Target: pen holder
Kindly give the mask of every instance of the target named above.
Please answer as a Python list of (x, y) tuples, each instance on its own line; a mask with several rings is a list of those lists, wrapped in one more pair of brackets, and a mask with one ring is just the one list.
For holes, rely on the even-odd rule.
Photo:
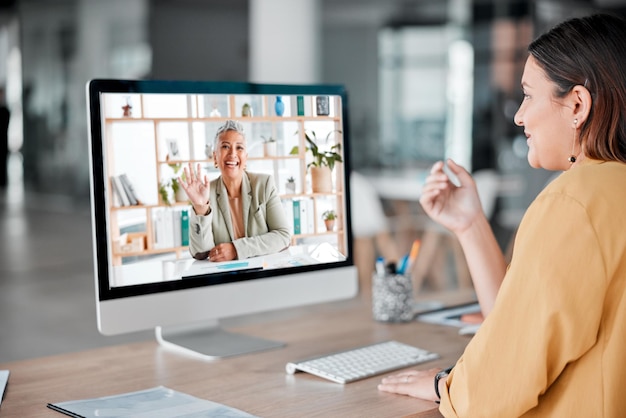
[(398, 274), (390, 274), (380, 275), (375, 273), (372, 278), (372, 304), (373, 318), (378, 321), (387, 322), (405, 322), (413, 320), (414, 316), (413, 307), (413, 293), (411, 277)]

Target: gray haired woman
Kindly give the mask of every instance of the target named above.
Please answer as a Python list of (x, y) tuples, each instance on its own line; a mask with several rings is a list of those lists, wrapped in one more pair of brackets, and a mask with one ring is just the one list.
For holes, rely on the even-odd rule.
[(277, 252), (289, 246), (290, 238), (289, 226), (272, 176), (266, 174), (246, 172), (247, 159), (246, 140), (243, 127), (238, 121), (228, 120), (216, 132), (213, 156), (215, 167), (219, 168), (221, 175), (209, 183), (206, 174), (202, 174), (199, 163), (195, 171), (191, 163), (184, 169), (185, 179), (179, 178), (180, 183), (190, 199), (193, 209), (190, 221), (190, 251), (193, 257), (217, 262), (248, 258)]

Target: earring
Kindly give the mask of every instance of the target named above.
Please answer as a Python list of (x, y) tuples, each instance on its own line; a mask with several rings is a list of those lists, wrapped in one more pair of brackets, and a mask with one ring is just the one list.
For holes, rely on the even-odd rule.
[(576, 162), (576, 158), (574, 155), (574, 150), (576, 142), (576, 132), (578, 121), (578, 119), (574, 119), (574, 138), (571, 155), (570, 156), (568, 159), (568, 163), (569, 161), (571, 165), (572, 164)]

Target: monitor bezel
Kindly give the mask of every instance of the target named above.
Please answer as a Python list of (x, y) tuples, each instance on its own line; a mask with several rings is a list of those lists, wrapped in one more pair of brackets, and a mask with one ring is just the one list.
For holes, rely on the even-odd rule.
[[(348, 96), (344, 86), (328, 84), (272, 84), (240, 82), (162, 80), (93, 79), (87, 83), (87, 100), (88, 112), (92, 222), (94, 248), (97, 300), (104, 301), (209, 286), (220, 286), (249, 280), (268, 279), (301, 273), (354, 266), (352, 231), (350, 219), (350, 168)], [(341, 97), (342, 105), (341, 113), (343, 134), (343, 163), (345, 212), (348, 216), (345, 225), (347, 253), (345, 260), (334, 262), (261, 271), (233, 273), (216, 276), (201, 276), (179, 280), (116, 287), (110, 286), (110, 274), (107, 211), (103, 146), (103, 127), (101, 101), (102, 93), (118, 93), (141, 94), (153, 93), (166, 94), (220, 94), (301, 95), (333, 95)]]

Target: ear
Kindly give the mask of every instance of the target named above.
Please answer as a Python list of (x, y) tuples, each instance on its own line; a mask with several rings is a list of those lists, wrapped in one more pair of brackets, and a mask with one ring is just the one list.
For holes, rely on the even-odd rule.
[(571, 106), (573, 113), (573, 117), (578, 120), (578, 123), (582, 125), (587, 119), (590, 113), (592, 104), (592, 98), (590, 93), (588, 89), (581, 85), (575, 85), (570, 93)]

